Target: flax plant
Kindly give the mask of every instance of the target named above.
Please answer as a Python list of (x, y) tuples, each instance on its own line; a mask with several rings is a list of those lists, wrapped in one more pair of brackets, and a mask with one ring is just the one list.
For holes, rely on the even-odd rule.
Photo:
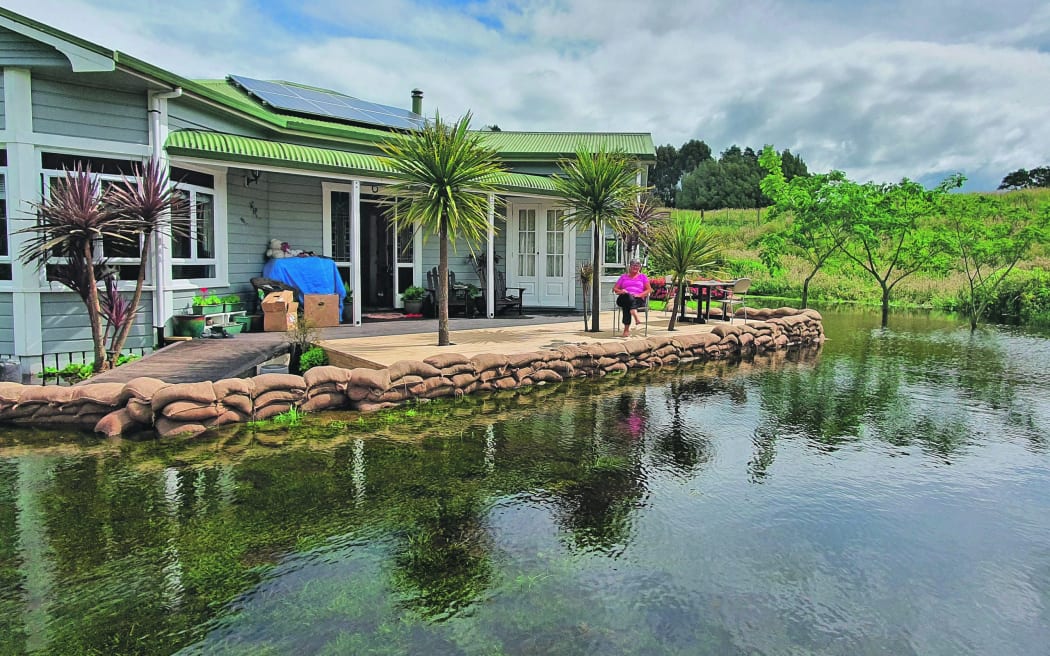
[(721, 250), (714, 236), (702, 223), (700, 217), (678, 217), (661, 225), (656, 231), (650, 247), (650, 255), (654, 268), (665, 271), (670, 274), (676, 285), (676, 292), (668, 330), (673, 331), (681, 305), (685, 300), (685, 288), (687, 279), (691, 274), (713, 272), (722, 259)]
[(599, 332), (601, 257), (603, 241), (602, 236), (603, 226), (608, 226), (620, 234), (626, 234), (634, 228), (636, 220), (632, 212), (633, 203), (644, 190), (635, 183), (636, 169), (625, 153), (600, 151), (594, 154), (581, 148), (573, 159), (561, 162), (562, 174), (551, 179), (567, 210), (566, 221), (578, 229), (589, 229), (592, 233), (592, 269), (596, 280), (591, 291), (591, 323), (590, 332)]
[(421, 130), (391, 140), (381, 146), (386, 156), (382, 160), (403, 180), (391, 186), (390, 193), (398, 199), (387, 209), (387, 216), (396, 224), (417, 225), (425, 238), (436, 233), (439, 240), (439, 257), (437, 290), (438, 344), (443, 347), (450, 344), (448, 312), (448, 269), (449, 243), (462, 239), (472, 249), (486, 237), (488, 229), (488, 194), (496, 191), (498, 177), (503, 170), (494, 150), (483, 145), (479, 134), (468, 131), (471, 116), (469, 112), (453, 124), (445, 123), (438, 114), (433, 121), (427, 121)]

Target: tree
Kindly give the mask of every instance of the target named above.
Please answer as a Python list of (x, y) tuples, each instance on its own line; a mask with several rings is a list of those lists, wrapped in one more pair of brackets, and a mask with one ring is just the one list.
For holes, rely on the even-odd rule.
[(94, 371), (105, 369), (107, 362), (97, 286), (100, 262), (97, 256), (97, 246), (105, 236), (118, 241), (125, 239), (120, 224), (120, 217), (103, 199), (98, 178), (91, 173), (90, 167), (82, 168), (78, 165), (76, 169), (65, 174), (51, 190), (50, 194), (35, 206), (38, 212), (38, 223), (19, 232), (32, 235), (26, 240), (20, 256), (24, 263), (34, 263), (40, 268), (44, 268), (53, 256), (63, 254), (67, 257), (65, 273), (59, 280), (81, 295), (87, 310), (94, 351)]
[(710, 147), (704, 141), (693, 139), (683, 144), (678, 151), (677, 169), (680, 177), (685, 175), (696, 169), (701, 163), (712, 159)]
[(619, 151), (609, 152), (603, 150), (593, 153), (581, 148), (576, 154), (575, 159), (561, 162), (562, 174), (551, 179), (554, 186), (567, 208), (566, 221), (578, 229), (590, 229), (592, 236), (592, 268), (596, 281), (592, 288), (592, 318), (590, 332), (599, 332), (600, 298), (601, 255), (603, 245), (602, 232), (604, 225), (621, 234), (627, 233), (635, 225), (631, 209), (636, 196), (644, 190), (634, 183), (636, 172), (635, 168), (628, 156)]
[(792, 154), (789, 149), (784, 149), (781, 153), (782, 167), (785, 180), (789, 182), (799, 176), (806, 176), (810, 175), (807, 166), (800, 156)]
[(446, 124), (438, 114), (433, 121), (427, 121), (422, 129), (384, 143), (381, 147), (386, 156), (382, 159), (403, 181), (392, 185), (391, 192), (398, 200), (388, 208), (388, 215), (396, 223), (417, 224), (425, 237), (436, 233), (439, 240), (439, 255), (437, 301), (439, 347), (450, 344), (448, 316), (448, 243), (461, 238), (471, 245), (480, 244), (488, 232), (488, 194), (496, 191), (495, 177), (503, 171), (495, 152), (482, 144), (479, 134), (468, 131), (472, 113), (468, 112), (454, 124)]
[(706, 210), (724, 207), (724, 193), (726, 186), (722, 168), (717, 160), (706, 160), (692, 171), (683, 177), (676, 206), (680, 208)]
[(1036, 210), (1030, 197), (1019, 195), (1004, 196), (963, 195), (947, 195), (942, 202), (946, 232), (952, 253), (968, 282), (966, 293), (966, 312), (970, 320), (971, 330), (975, 330), (978, 321), (994, 298), (998, 289), (1020, 260), (1028, 254), (1034, 244), (1047, 242), (1050, 237), (1050, 205)]
[(1050, 167), (1043, 166), (1030, 170), (1022, 168), (1007, 174), (1003, 179), (998, 189), (1003, 190), (1011, 190), (1040, 187), (1050, 187)]
[(130, 304), (121, 303), (111, 290), (107, 295), (107, 302), (103, 308), (105, 314), (117, 327), (110, 349), (110, 360), (114, 365), (127, 339), (137, 314), (141, 299), (152, 242), (155, 235), (164, 238), (172, 234), (185, 234), (189, 225), (188, 206), (184, 195), (179, 192), (177, 186), (171, 186), (166, 168), (155, 158), (151, 158), (143, 167), (135, 166), (132, 178), (123, 177), (121, 184), (109, 189), (108, 200), (122, 219), (125, 233), (141, 244), (140, 257), (135, 289)]
[(659, 226), (655, 232), (650, 249), (651, 262), (654, 268), (665, 272), (671, 276), (676, 286), (676, 292), (668, 330), (674, 331), (677, 317), (685, 296), (685, 284), (691, 273), (708, 270), (716, 266), (721, 259), (721, 251), (714, 235), (702, 225), (702, 219), (693, 216), (688, 217), (677, 216)]
[(761, 165), (769, 172), (761, 183), (762, 190), (774, 203), (773, 215), (789, 215), (792, 219), (782, 231), (766, 235), (761, 242), (760, 255), (772, 274), (778, 270), (783, 256), (790, 253), (803, 259), (809, 264), (809, 271), (804, 280), (801, 301), (803, 307), (808, 307), (808, 292), (811, 281), (829, 259), (839, 252), (850, 237), (854, 216), (864, 212), (868, 196), (864, 187), (846, 178), (841, 171), (833, 171), (827, 175), (797, 176), (788, 181), (782, 167), (782, 159), (771, 146), (766, 146), (760, 158)]
[(670, 144), (656, 147), (656, 163), (652, 166), (648, 181), (653, 185), (655, 194), (666, 207), (675, 207), (675, 198), (678, 184), (682, 176), (682, 172), (678, 167), (678, 150)]
[(638, 257), (640, 248), (650, 244), (655, 229), (660, 222), (668, 218), (669, 214), (658, 209), (655, 199), (648, 193), (637, 195), (631, 204), (630, 210), (633, 220), (625, 233), (621, 234), (626, 257), (626, 261)]
[(935, 190), (927, 190), (920, 184), (904, 178), (900, 183), (879, 185), (866, 183), (864, 195), (871, 200), (852, 219), (851, 238), (843, 247), (844, 254), (864, 270), (873, 276), (881, 287), (882, 325), (887, 326), (890, 296), (894, 287), (906, 277), (924, 268), (947, 268), (946, 251), (947, 245), (939, 232), (924, 224), (924, 219), (932, 215), (937, 205), (948, 190), (962, 184), (960, 175), (948, 178)]

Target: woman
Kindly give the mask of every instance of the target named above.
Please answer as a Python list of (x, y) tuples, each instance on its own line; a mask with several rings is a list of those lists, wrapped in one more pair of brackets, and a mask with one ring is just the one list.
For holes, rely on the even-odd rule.
[(641, 272), (641, 263), (637, 260), (632, 260), (629, 265), (628, 272), (620, 276), (614, 286), (613, 291), (617, 296), (617, 306), (622, 309), (622, 321), (624, 328), (621, 337), (629, 337), (631, 319), (640, 324), (640, 319), (637, 308), (644, 307), (652, 290), (650, 282), (646, 275)]

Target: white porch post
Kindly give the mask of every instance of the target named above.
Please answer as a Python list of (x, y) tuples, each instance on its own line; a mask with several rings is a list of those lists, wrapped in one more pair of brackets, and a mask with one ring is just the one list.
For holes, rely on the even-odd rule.
[(42, 354), (43, 350), (41, 307), (41, 288), (44, 284), (45, 274), (33, 266), (21, 264), (19, 255), (27, 237), (17, 231), (36, 225), (36, 213), (31, 203), (40, 201), (40, 158), (35, 149), (32, 122), (31, 91), (31, 76), (28, 69), (8, 67), (3, 70), (6, 119), (8, 165), (6, 187), (8, 215), (8, 243), (12, 261), (12, 299), (14, 355), (23, 357)]
[[(171, 280), (171, 217), (167, 216), (163, 221), (163, 226), (152, 235), (153, 243), (153, 324), (158, 340), (167, 321), (174, 313), (173, 307), (174, 303)], [(170, 162), (164, 147), (168, 134), (168, 121), (167, 100), (182, 96), (182, 88), (177, 88), (170, 92), (150, 93), (148, 107), (151, 148), (152, 157), (161, 163), (164, 170), (170, 175)]]
[(353, 295), (353, 313), (355, 326), (360, 326), (362, 322), (362, 295), (361, 258), (362, 258), (360, 237), (361, 233), (360, 188), (360, 180), (353, 180), (352, 187), (350, 209), (350, 232), (352, 259), (351, 271)]
[(487, 265), (485, 273), (486, 277), (485, 286), (487, 290), (486, 301), (486, 313), (488, 318), (492, 319), (495, 315), (495, 305), (494, 270), (495, 264), (494, 260), (495, 208), (495, 195), (491, 193), (488, 196), (488, 227), (486, 249), (486, 261)]

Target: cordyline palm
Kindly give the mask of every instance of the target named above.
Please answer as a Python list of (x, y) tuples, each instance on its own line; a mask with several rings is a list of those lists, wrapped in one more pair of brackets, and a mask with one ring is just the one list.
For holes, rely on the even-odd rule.
[(494, 151), (484, 146), (477, 134), (469, 132), (470, 112), (453, 124), (447, 124), (437, 115), (433, 121), (427, 121), (422, 129), (382, 145), (385, 163), (403, 180), (392, 186), (391, 192), (398, 199), (387, 212), (395, 223), (417, 224), (425, 237), (436, 233), (439, 240), (439, 259), (437, 288), (438, 345), (449, 345), (448, 304), (448, 242), (462, 239), (472, 248), (486, 237), (488, 228), (488, 193), (497, 191), (496, 178), (503, 170)]
[(655, 232), (650, 248), (650, 256), (654, 266), (669, 273), (673, 278), (677, 287), (668, 330), (674, 330), (677, 316), (684, 299), (686, 281), (691, 273), (713, 269), (721, 259), (721, 251), (712, 233), (702, 226), (702, 219), (694, 217), (677, 217), (659, 227)]
[(104, 237), (122, 240), (127, 240), (121, 229), (121, 217), (101, 199), (99, 179), (91, 173), (90, 168), (82, 168), (78, 165), (75, 170), (66, 172), (43, 201), (35, 206), (38, 213), (38, 223), (18, 232), (29, 234), (20, 253), (21, 260), (26, 263), (35, 263), (38, 268), (44, 268), (51, 257), (62, 254), (79, 259), (84, 288), (80, 291), (87, 310), (94, 348), (94, 368), (97, 372), (107, 366), (107, 361), (102, 328), (95, 267), (96, 261), (95, 247)]
[(134, 166), (134, 178), (123, 177), (121, 185), (110, 188), (106, 199), (120, 216), (122, 232), (130, 238), (141, 243), (140, 258), (135, 290), (129, 307), (111, 301), (110, 308), (126, 307), (125, 311), (120, 315), (109, 358), (114, 362), (119, 357), (136, 317), (141, 299), (153, 235), (184, 234), (186, 230), (185, 221), (175, 221), (171, 217), (184, 215), (186, 207), (185, 199), (170, 183), (166, 168), (155, 158), (148, 161), (143, 167)]
[(630, 231), (636, 223), (630, 209), (636, 197), (643, 189), (634, 183), (636, 171), (627, 155), (621, 152), (610, 152), (600, 151), (595, 154), (580, 148), (574, 160), (562, 162), (562, 175), (552, 178), (555, 189), (567, 207), (566, 222), (580, 229), (590, 229), (592, 233), (592, 266), (596, 280), (591, 290), (592, 300), (591, 308), (592, 316), (590, 332), (599, 332), (600, 298), (601, 251), (603, 242), (601, 233), (603, 224), (609, 226), (618, 233), (624, 234)]
[(625, 250), (629, 256), (635, 256), (640, 246), (648, 246), (651, 242), (655, 232), (660, 223), (669, 217), (669, 213), (658, 208), (655, 198), (647, 193), (636, 197), (632, 202), (630, 211), (635, 223), (623, 236)]

